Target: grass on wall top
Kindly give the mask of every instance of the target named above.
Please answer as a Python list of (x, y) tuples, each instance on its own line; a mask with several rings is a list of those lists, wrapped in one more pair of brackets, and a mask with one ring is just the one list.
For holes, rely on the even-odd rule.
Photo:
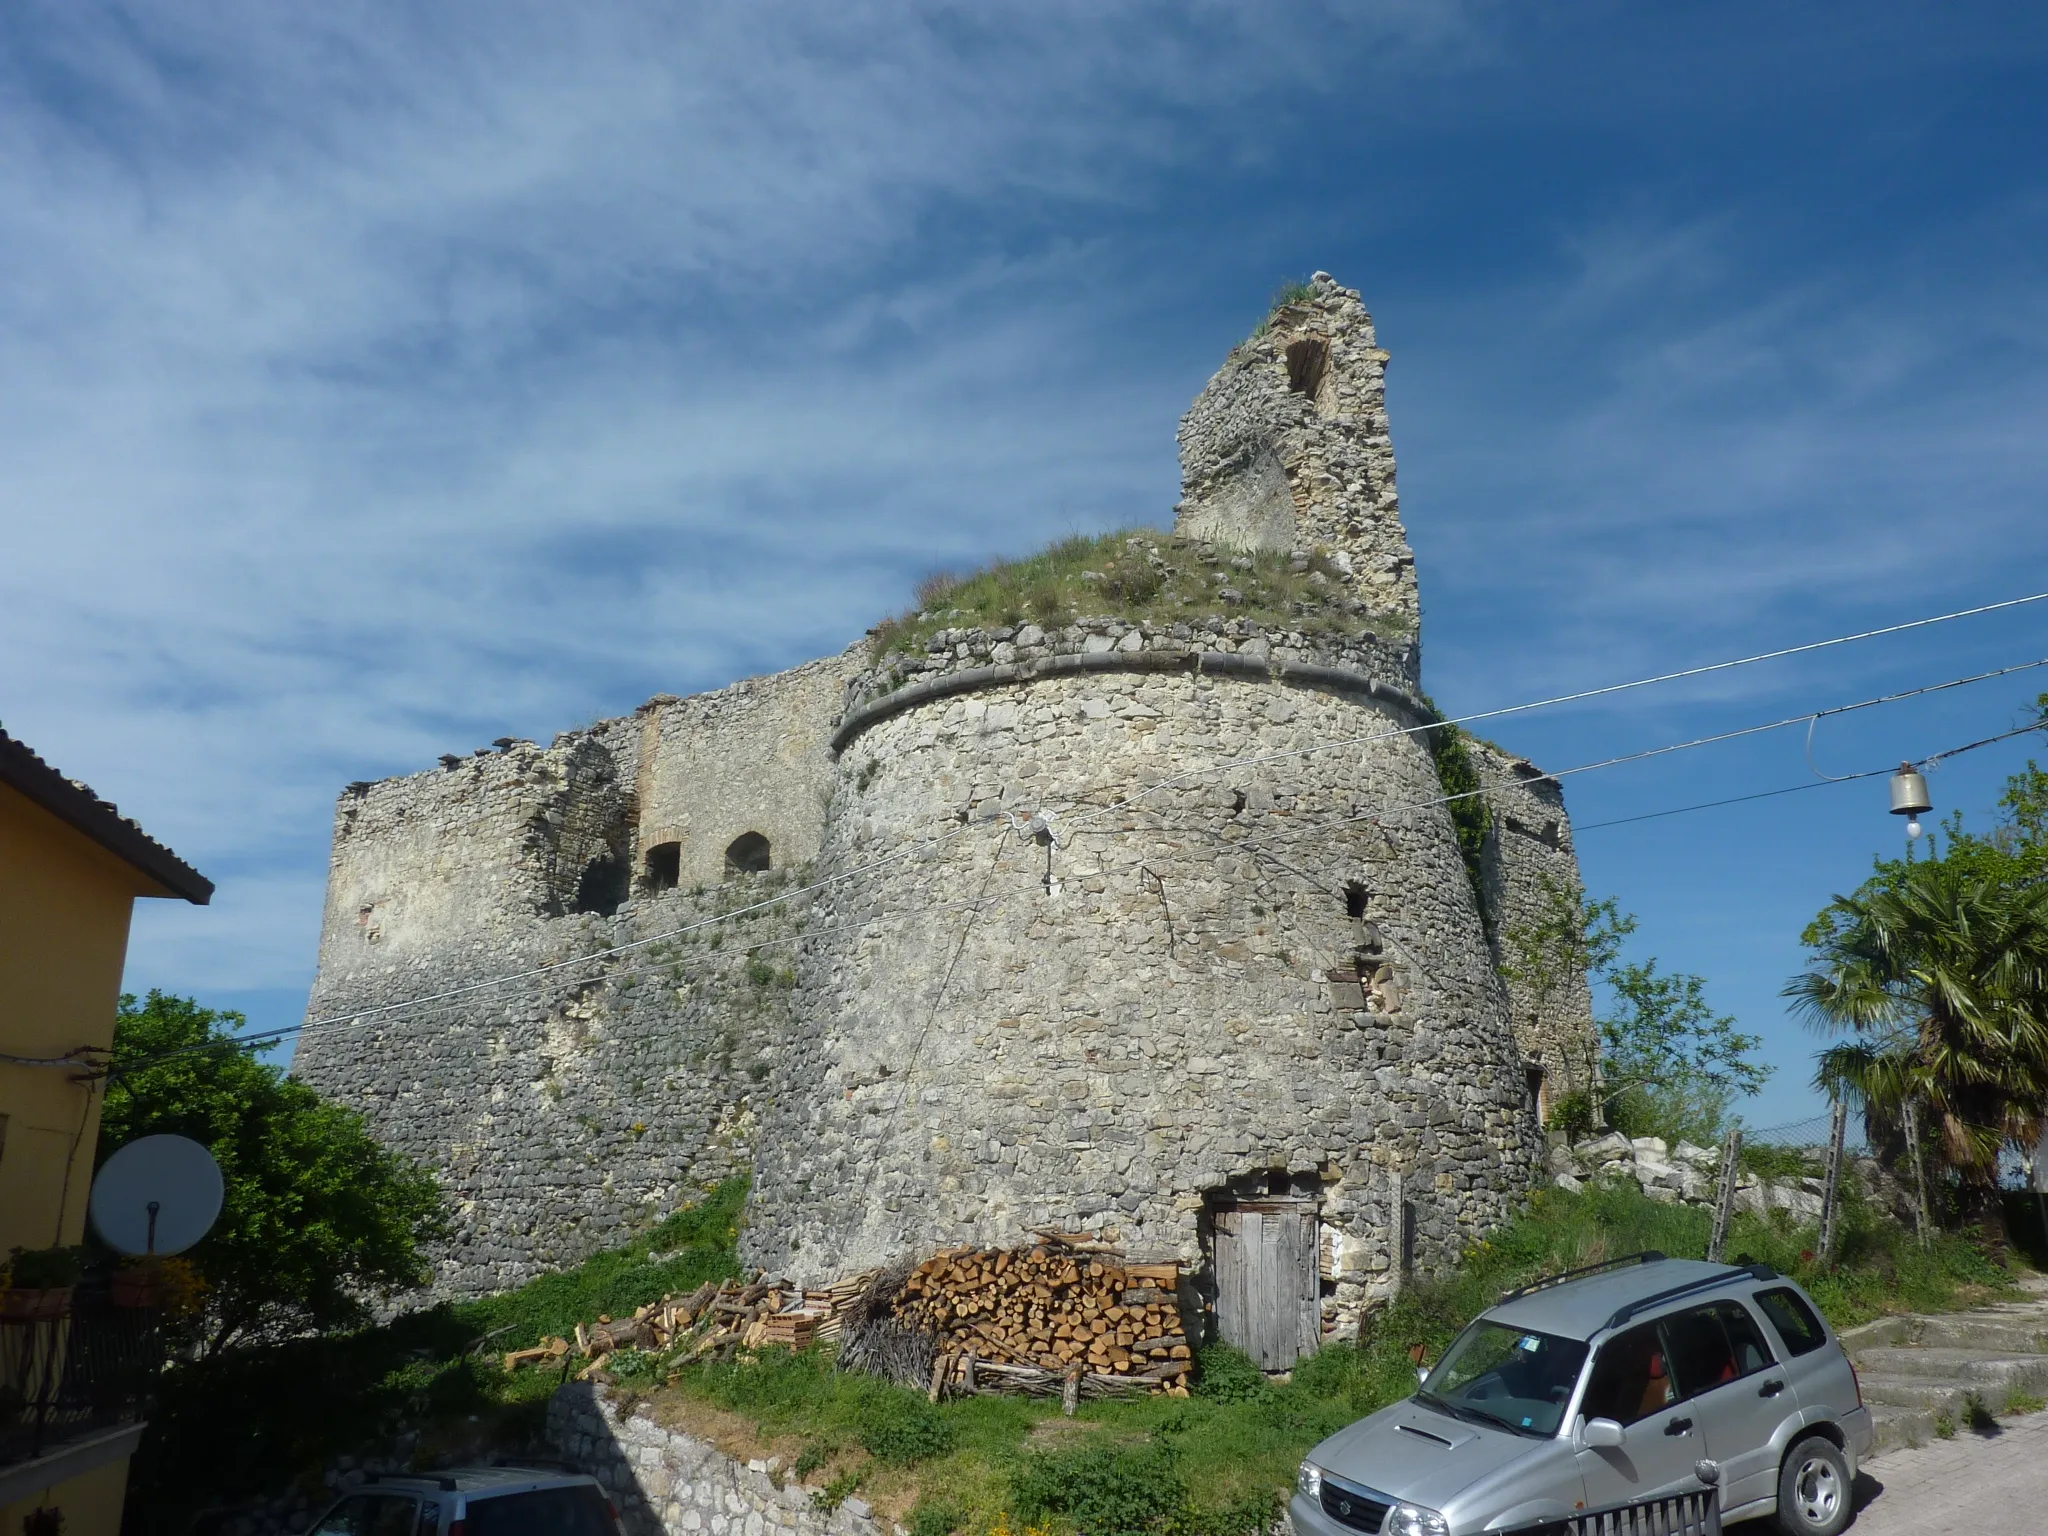
[(923, 651), (931, 636), (947, 628), (1068, 625), (1083, 617), (1109, 616), (1157, 622), (1245, 619), (1264, 625), (1335, 637), (1367, 633), (1400, 640), (1410, 632), (1405, 618), (1352, 611), (1348, 579), (1324, 553), (1309, 554), (1302, 570), (1288, 551), (1236, 551), (1153, 529), (1132, 528), (1095, 536), (1074, 535), (1029, 558), (994, 562), (968, 574), (937, 572), (919, 585), (917, 607), (886, 620), (871, 633), (871, 653), (878, 661), (894, 653)]

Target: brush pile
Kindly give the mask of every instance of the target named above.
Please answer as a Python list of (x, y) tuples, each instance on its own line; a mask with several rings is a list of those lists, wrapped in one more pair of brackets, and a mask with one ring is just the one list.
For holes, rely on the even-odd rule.
[(585, 1361), (579, 1380), (602, 1367), (613, 1353), (630, 1349), (660, 1356), (659, 1369), (673, 1370), (711, 1356), (774, 1345), (797, 1350), (838, 1336), (840, 1305), (853, 1282), (825, 1291), (803, 1292), (772, 1276), (761, 1275), (750, 1281), (708, 1282), (687, 1296), (670, 1294), (621, 1320), (603, 1314), (592, 1324), (577, 1323), (573, 1338), (549, 1337), (536, 1347), (507, 1353), (503, 1358), (507, 1372), (528, 1365)]
[(1192, 1352), (1177, 1301), (1178, 1269), (1174, 1264), (1128, 1264), (1103, 1246), (1051, 1235), (1037, 1246), (1012, 1250), (956, 1250), (938, 1255), (910, 1272), (892, 1306), (895, 1317), (937, 1341), (930, 1385), (931, 1392), (1001, 1390), (1093, 1397), (1165, 1390), (1179, 1393), (1192, 1366)]

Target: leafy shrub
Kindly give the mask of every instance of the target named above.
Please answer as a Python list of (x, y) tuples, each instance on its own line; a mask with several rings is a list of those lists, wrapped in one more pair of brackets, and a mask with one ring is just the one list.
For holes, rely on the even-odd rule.
[(1211, 1344), (1199, 1347), (1197, 1354), (1197, 1370), (1194, 1390), (1199, 1396), (1224, 1403), (1243, 1403), (1262, 1397), (1270, 1388), (1263, 1371), (1243, 1352), (1229, 1345)]
[(1172, 1446), (1159, 1443), (1133, 1445), (1096, 1441), (1066, 1449), (1033, 1455), (1012, 1477), (1011, 1484), (1018, 1514), (1029, 1521), (1061, 1516), (1086, 1536), (1137, 1536), (1176, 1525), (1189, 1512), (1190, 1498)]
[(950, 1499), (928, 1495), (917, 1502), (910, 1512), (907, 1524), (911, 1536), (948, 1536), (965, 1522), (964, 1512)]
[(82, 1272), (86, 1250), (80, 1245), (29, 1250), (17, 1247), (12, 1250), (10, 1257), (0, 1268), (13, 1286), (23, 1289), (59, 1289), (76, 1284)]
[(878, 1460), (891, 1465), (907, 1466), (945, 1454), (953, 1448), (956, 1439), (953, 1426), (926, 1401), (909, 1391), (886, 1389), (870, 1393), (857, 1412), (857, 1432), (862, 1446)]
[(1592, 1094), (1585, 1090), (1577, 1090), (1562, 1096), (1553, 1105), (1545, 1128), (1561, 1134), (1575, 1144), (1591, 1136), (1596, 1126), (1595, 1106)]

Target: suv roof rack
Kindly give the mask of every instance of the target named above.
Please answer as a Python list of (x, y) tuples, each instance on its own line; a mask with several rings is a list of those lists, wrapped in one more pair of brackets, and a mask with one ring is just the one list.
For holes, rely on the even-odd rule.
[(442, 1491), (458, 1491), (459, 1485), (454, 1478), (431, 1472), (382, 1472), (372, 1471), (364, 1474), (362, 1480), (363, 1484), (376, 1484), (387, 1480), (421, 1482), (431, 1483)]
[(1762, 1282), (1779, 1278), (1778, 1272), (1769, 1264), (1753, 1263), (1726, 1267), (1720, 1274), (1707, 1276), (1628, 1302), (1617, 1308), (1604, 1325), (1608, 1329), (1613, 1329), (1649, 1308), (1692, 1292), (1717, 1287), (1743, 1276)]
[(1542, 1278), (1503, 1294), (1495, 1305), (1504, 1304), (1544, 1289), (1601, 1272), (1631, 1265), (1644, 1265), (1665, 1260), (1669, 1256), (1658, 1250), (1646, 1250), (1566, 1271), (1559, 1274)]

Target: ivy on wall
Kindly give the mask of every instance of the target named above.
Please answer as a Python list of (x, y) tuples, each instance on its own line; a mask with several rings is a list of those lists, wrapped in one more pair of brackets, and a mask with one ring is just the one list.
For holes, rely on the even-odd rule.
[[(1463, 797), (1450, 800), (1446, 807), (1453, 823), (1456, 838), (1481, 921), (1490, 940), (1495, 930), (1496, 915), (1491, 909), (1482, 872), (1482, 855), (1492, 818), (1486, 797), (1475, 792), (1485, 787), (1470, 748), (1470, 736), (1454, 724), (1442, 723), (1424, 733), (1445, 795)], [(1425, 694), (1423, 702), (1441, 718), (1444, 713)]]

